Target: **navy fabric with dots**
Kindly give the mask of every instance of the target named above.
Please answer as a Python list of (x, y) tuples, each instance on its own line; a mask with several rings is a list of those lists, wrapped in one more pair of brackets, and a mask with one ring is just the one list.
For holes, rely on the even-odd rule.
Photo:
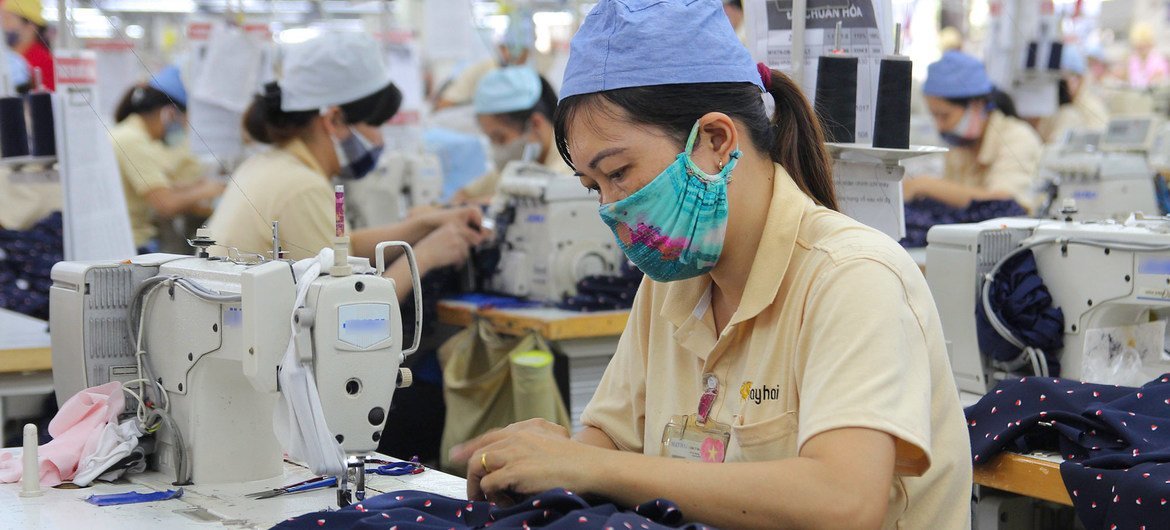
[(49, 318), (49, 292), (52, 284), (51, 269), (55, 264), (63, 259), (63, 229), (61, 212), (55, 212), (28, 229), (19, 231), (0, 229), (0, 307), (45, 320)]
[(562, 489), (555, 489), (540, 494), (509, 508), (496, 507), (486, 502), (470, 502), (418, 491), (405, 491), (383, 494), (339, 510), (316, 512), (289, 519), (272, 528), (277, 529), (311, 529), (324, 528), (361, 530), (370, 529), (385, 530), (391, 528), (402, 530), (455, 529), (524, 529), (531, 528), (593, 530), (641, 530), (677, 528), (692, 530), (706, 530), (712, 527), (699, 524), (682, 524), (682, 515), (673, 503), (663, 500), (652, 501), (626, 512), (611, 504), (590, 504), (582, 498)]
[(1003, 381), (976, 404), (966, 409), (974, 464), (987, 462), (1003, 451), (1058, 450), (1065, 460), (1061, 465), (1061, 475), (1081, 521), (1089, 529), (1170, 529), (1170, 373), (1137, 388), (1094, 384), (1056, 378), (1031, 377)]
[(999, 200), (973, 201), (965, 208), (956, 208), (932, 199), (917, 199), (905, 204), (904, 213), (906, 236), (899, 242), (906, 248), (927, 247), (927, 231), (936, 224), (949, 224), (972, 223), (1004, 217), (1020, 217), (1027, 216), (1027, 211), (1013, 200)]

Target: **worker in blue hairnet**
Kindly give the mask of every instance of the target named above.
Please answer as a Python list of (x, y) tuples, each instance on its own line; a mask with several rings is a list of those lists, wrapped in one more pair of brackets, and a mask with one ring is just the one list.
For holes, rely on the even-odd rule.
[(1109, 112), (1106, 104), (1086, 87), (1087, 81), (1086, 77), (1087, 69), (1086, 60), (1079, 47), (1068, 45), (1063, 48), (1061, 59), (1061, 77), (1059, 89), (1059, 107), (1056, 113), (1040, 120), (1037, 125), (1037, 129), (1044, 141), (1049, 144), (1061, 142), (1070, 130), (1104, 130), (1108, 124)]
[(947, 51), (940, 60), (930, 65), (922, 90), (939, 133), (950, 149), (946, 156), (944, 171), (940, 178), (925, 176), (905, 180), (903, 184), (905, 201), (921, 198), (933, 199), (957, 208), (964, 208), (973, 201), (1012, 199), (1028, 210), (1034, 206), (1033, 188), (1042, 151), (1042, 143), (1035, 130), (1018, 116), (1011, 98), (993, 85), (981, 61), (960, 51)]
[[(124, 94), (115, 111), (116, 125), (111, 128), (110, 135), (120, 172), (135, 244), (141, 253), (161, 251), (160, 228), (171, 220), (185, 214), (194, 214), (204, 218), (211, 214), (211, 202), (224, 191), (224, 182), (204, 176), (202, 165), (186, 150), (185, 141), (187, 95), (176, 67), (169, 66), (152, 76), (149, 82), (132, 87)], [(183, 251), (179, 247), (166, 250)]]
[(557, 96), (548, 82), (529, 66), (509, 66), (493, 70), (480, 81), (474, 99), (474, 106), (479, 127), (490, 141), (494, 170), (459, 190), (453, 197), (454, 203), (486, 201), (495, 194), (504, 167), (511, 161), (526, 159), (542, 164), (554, 172), (568, 176), (573, 173), (557, 153), (552, 122), (557, 103)]

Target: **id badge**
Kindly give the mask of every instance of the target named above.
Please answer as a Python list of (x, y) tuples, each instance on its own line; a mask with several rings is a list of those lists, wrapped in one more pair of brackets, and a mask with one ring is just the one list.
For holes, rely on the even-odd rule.
[(712, 420), (702, 423), (698, 421), (697, 415), (674, 415), (665, 427), (662, 437), (662, 443), (666, 456), (696, 461), (723, 463), (731, 434), (731, 429), (729, 425)]

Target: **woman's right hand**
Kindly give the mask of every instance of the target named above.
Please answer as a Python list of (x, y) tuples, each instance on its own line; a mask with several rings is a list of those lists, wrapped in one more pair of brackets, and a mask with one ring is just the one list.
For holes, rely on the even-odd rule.
[(485, 232), (474, 229), (462, 223), (454, 222), (444, 224), (431, 232), (418, 243), (414, 248), (421, 275), (438, 268), (463, 264), (469, 257), (472, 248), (481, 243), (486, 236)]

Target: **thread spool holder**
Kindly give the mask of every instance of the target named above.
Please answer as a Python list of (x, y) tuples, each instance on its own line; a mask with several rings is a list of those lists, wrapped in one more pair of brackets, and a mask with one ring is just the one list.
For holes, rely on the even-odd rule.
[(834, 161), (834, 175), (846, 178), (868, 177), (888, 181), (900, 181), (906, 170), (900, 165), (900, 161), (921, 156), (946, 153), (948, 149), (935, 146), (911, 145), (909, 149), (877, 148), (867, 144), (855, 143), (836, 143), (830, 142), (826, 144)]
[(55, 183), (60, 182), (60, 175), (57, 165), (57, 156), (22, 156), (20, 157), (0, 158), (0, 167), (8, 168), (10, 172), (7, 178), (14, 183), (36, 184)]

